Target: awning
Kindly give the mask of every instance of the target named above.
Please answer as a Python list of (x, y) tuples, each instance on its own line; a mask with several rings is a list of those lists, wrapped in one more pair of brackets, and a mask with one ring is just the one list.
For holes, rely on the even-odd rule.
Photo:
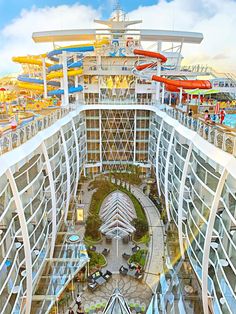
[(188, 94), (193, 95), (208, 95), (213, 94), (220, 93), (220, 91), (215, 89), (204, 90), (202, 89), (196, 89), (192, 90), (188, 90), (184, 91)]

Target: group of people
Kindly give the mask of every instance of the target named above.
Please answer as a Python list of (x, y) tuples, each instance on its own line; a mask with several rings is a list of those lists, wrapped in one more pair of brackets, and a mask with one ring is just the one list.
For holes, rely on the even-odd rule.
[[(223, 122), (225, 118), (226, 112), (225, 113), (225, 108), (223, 108), (220, 112), (219, 114), (213, 114), (212, 116), (210, 115), (208, 110), (205, 110), (204, 120), (205, 122), (218, 123), (223, 124)], [(188, 116), (191, 117), (193, 116), (193, 112), (191, 108), (190, 109), (188, 113)]]
[(226, 112), (225, 114), (225, 109), (222, 109), (219, 114), (213, 114), (212, 116), (210, 115), (208, 110), (205, 110), (204, 121), (207, 122), (218, 123), (223, 124), (223, 122), (225, 118)]
[(76, 300), (77, 310), (75, 313), (71, 306), (70, 309), (69, 307), (69, 311), (68, 314), (84, 314), (84, 311), (82, 307), (82, 300), (80, 295), (78, 293)]

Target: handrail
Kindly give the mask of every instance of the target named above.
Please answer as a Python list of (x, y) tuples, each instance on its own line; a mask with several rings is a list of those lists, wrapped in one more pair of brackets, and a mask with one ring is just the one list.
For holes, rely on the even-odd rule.
[(226, 130), (222, 127), (216, 124), (211, 124), (204, 121), (198, 118), (189, 117), (186, 113), (172, 107), (166, 105), (164, 110), (168, 115), (177, 120), (183, 125), (188, 128), (198, 133), (202, 137), (210, 143), (221, 149), (226, 152), (231, 154), (236, 158), (236, 133)]
[[(186, 127), (196, 132), (207, 141), (226, 152), (236, 157), (236, 133), (225, 129), (216, 124), (210, 124), (198, 118), (190, 117), (184, 112), (172, 107), (166, 105), (161, 109), (164, 111), (170, 116), (178, 121)], [(50, 126), (58, 120), (68, 114), (71, 110), (75, 111), (78, 108), (77, 103), (72, 103), (67, 107), (62, 107), (59, 109), (55, 110), (50, 114), (36, 119), (21, 127), (17, 128), (17, 130), (3, 134), (0, 138), (0, 155), (10, 151), (15, 148), (18, 147), (33, 137), (40, 131), (45, 129)], [(131, 93), (127, 99), (112, 99), (92, 98), (80, 102), (80, 105), (93, 105), (97, 104), (104, 105), (136, 105), (157, 106), (157, 102), (153, 100), (136, 99)]]
[(59, 119), (63, 117), (69, 112), (69, 108), (59, 108), (61, 109), (54, 110), (51, 114), (41, 117), (38, 118), (30, 122), (23, 126), (19, 127), (14, 131), (7, 131), (9, 132), (3, 134), (0, 138), (0, 155), (10, 151), (15, 148), (18, 147), (30, 139), (34, 136), (40, 131), (45, 129), (50, 126)]

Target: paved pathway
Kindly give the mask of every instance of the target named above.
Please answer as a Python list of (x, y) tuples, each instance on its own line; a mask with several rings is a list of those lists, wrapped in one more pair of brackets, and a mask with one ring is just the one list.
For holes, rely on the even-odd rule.
[(159, 280), (159, 274), (163, 272), (163, 266), (164, 246), (164, 237), (163, 230), (164, 232), (164, 227), (160, 219), (160, 215), (156, 207), (150, 199), (144, 194), (140, 188), (132, 186), (131, 191), (135, 197), (139, 200), (145, 211), (148, 220), (150, 231), (151, 238), (149, 245), (149, 256), (146, 268), (147, 273), (145, 278), (146, 282), (154, 292)]

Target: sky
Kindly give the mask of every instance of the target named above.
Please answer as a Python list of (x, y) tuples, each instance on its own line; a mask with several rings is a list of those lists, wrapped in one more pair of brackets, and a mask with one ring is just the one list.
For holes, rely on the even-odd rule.
[[(147, 28), (177, 30), (202, 32), (204, 36), (203, 42), (199, 45), (194, 45), (186, 44), (183, 50), (183, 54), (185, 58), (185, 64), (207, 64), (215, 69), (219, 72), (232, 72), (236, 73), (236, 39), (234, 30), (236, 25), (236, 0), (133, 0), (120, 0), (121, 7), (127, 12), (129, 19), (143, 19), (142, 28)], [(80, 0), (76, 1), (72, 0), (0, 0), (0, 75), (6, 74), (18, 71), (20, 67), (11, 61), (11, 57), (21, 55), (42, 53), (50, 49), (48, 44), (35, 44), (32, 39), (32, 33), (36, 31), (77, 28), (89, 28), (95, 26), (93, 22), (94, 18), (109, 18), (114, 7), (114, 0)]]

